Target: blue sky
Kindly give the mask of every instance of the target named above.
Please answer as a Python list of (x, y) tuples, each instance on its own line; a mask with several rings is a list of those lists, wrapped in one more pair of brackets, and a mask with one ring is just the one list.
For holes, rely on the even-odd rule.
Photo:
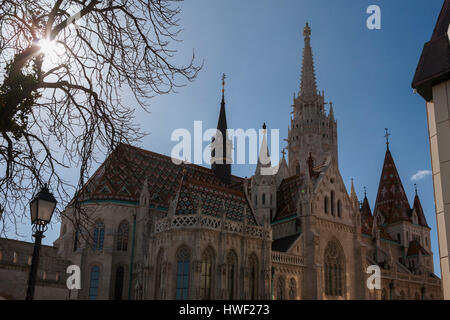
[[(383, 128), (389, 128), (391, 135), (391, 150), (406, 192), (411, 202), (414, 194), (412, 176), (420, 170), (431, 170), (425, 104), (421, 97), (413, 92), (410, 84), (424, 43), (429, 40), (443, 1), (439, 0), (417, 1), (351, 0), (340, 1), (320, 0), (231, 0), (227, 1), (198, 0), (183, 2), (180, 23), (185, 30), (179, 35), (184, 42), (173, 44), (179, 51), (174, 61), (186, 64), (194, 48), (197, 58), (205, 64), (196, 81), (178, 89), (176, 94), (160, 96), (151, 100), (151, 114), (136, 109), (137, 121), (150, 135), (143, 139), (141, 147), (169, 155), (175, 143), (170, 141), (171, 132), (179, 127), (193, 131), (193, 120), (203, 120), (203, 128), (214, 128), (217, 123), (221, 91), (221, 73), (227, 73), (226, 96), (228, 125), (232, 128), (260, 128), (264, 121), (271, 128), (280, 128), (280, 147), (286, 146), (282, 140), (286, 139), (293, 94), (299, 90), (303, 39), (302, 34), (305, 23), (309, 22), (312, 29), (311, 43), (314, 56), (318, 89), (325, 90), (325, 98), (332, 101), (338, 125), (339, 163), (342, 176), (349, 190), (352, 176), (359, 197), (363, 197), (363, 186), (367, 187), (368, 198), (373, 209), (386, 147)], [(416, 183), (428, 223), (432, 229), (432, 245), (436, 272), (440, 275), (432, 179), (429, 174)], [(381, 30), (368, 30), (366, 26), (366, 8), (374, 3), (381, 8)], [(250, 176), (256, 167), (249, 165), (233, 165), (233, 175)], [(49, 244), (56, 239), (58, 226), (54, 225), (43, 242)], [(135, 102), (125, 94), (124, 101)]]

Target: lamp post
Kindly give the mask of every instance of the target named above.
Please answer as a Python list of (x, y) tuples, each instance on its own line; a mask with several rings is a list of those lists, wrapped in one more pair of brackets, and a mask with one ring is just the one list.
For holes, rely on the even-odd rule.
[(30, 203), (31, 223), (32, 221), (35, 242), (29, 276), (26, 300), (33, 300), (37, 270), (39, 262), (39, 255), (42, 238), (44, 237), (43, 233), (47, 230), (47, 225), (50, 221), (57, 203), (57, 202), (53, 195), (49, 191), (46, 183), (44, 186), (36, 196)]

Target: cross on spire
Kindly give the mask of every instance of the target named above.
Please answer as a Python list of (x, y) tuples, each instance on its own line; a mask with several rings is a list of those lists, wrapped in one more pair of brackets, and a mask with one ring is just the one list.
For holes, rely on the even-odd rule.
[(392, 134), (389, 134), (388, 129), (389, 128), (385, 128), (385, 131), (386, 133), (384, 137), (386, 138), (386, 143), (388, 150), (389, 148), (389, 136)]
[(366, 190), (367, 192), (366, 187), (366, 186), (363, 187), (364, 191), (364, 195), (366, 198), (367, 195)]
[(415, 193), (416, 197), (418, 193), (417, 190), (417, 184), (415, 183), (414, 182)]
[(225, 83), (226, 75), (224, 72), (222, 75), (222, 98), (224, 98), (224, 91)]

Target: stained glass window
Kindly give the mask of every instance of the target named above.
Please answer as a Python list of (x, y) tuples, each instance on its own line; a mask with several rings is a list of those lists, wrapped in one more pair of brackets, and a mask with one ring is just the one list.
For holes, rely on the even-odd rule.
[(189, 250), (185, 247), (183, 247), (178, 250), (177, 257), (177, 272), (176, 277), (177, 275), (176, 290), (176, 300), (183, 300), (188, 299), (189, 283), (190, 259), (190, 255)]
[(99, 277), (100, 269), (98, 266), (94, 266), (91, 268), (90, 281), (89, 296), (89, 300), (96, 300), (98, 295), (99, 281)]
[(96, 224), (93, 235), (93, 244), (92, 246), (93, 250), (103, 250), (104, 236), (105, 229), (104, 224), (102, 221), (98, 221)]

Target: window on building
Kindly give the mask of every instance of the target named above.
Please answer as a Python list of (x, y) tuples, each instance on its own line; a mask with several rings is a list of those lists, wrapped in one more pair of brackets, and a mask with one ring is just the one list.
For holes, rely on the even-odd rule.
[(296, 298), (297, 293), (296, 284), (296, 280), (293, 278), (291, 278), (289, 282), (289, 299), (291, 300), (295, 300)]
[(272, 205), (273, 201), (273, 196), (274, 195), (270, 194), (270, 205)]
[(157, 263), (156, 267), (155, 276), (155, 292), (154, 297), (155, 295), (155, 300), (161, 299), (162, 298), (160, 293), (161, 293), (162, 270), (162, 266), (164, 254), (163, 249), (160, 249), (157, 256), (156, 263)]
[(398, 232), (397, 237), (397, 241), (400, 245), (401, 243), (401, 236)]
[(128, 241), (129, 229), (129, 225), (127, 221), (122, 221), (119, 225), (117, 239), (117, 245), (116, 247), (118, 251), (127, 251)]
[(74, 252), (77, 251), (79, 243), (79, 232), (77, 229), (74, 234), (73, 249)]
[(258, 295), (258, 260), (256, 256), (257, 255), (252, 254), (249, 260), (250, 270), (250, 277), (249, 281), (250, 293), (250, 299), (255, 300), (253, 299), (257, 299)]
[(344, 268), (345, 264), (345, 261), (342, 249), (338, 243), (334, 241), (330, 241), (327, 246), (325, 250), (324, 257), (324, 268), (325, 290), (326, 295), (333, 296), (342, 296), (344, 292), (345, 278), (345, 272)]
[(341, 200), (338, 200), (337, 203), (337, 213), (338, 217), (341, 217), (342, 212), (341, 211)]
[(115, 300), (122, 300), (123, 291), (124, 275), (124, 269), (122, 266), (118, 266), (116, 270), (115, 284), (114, 297)]
[(255, 193), (255, 200), (254, 198), (255, 206), (257, 206), (258, 205), (257, 196)]
[(93, 244), (92, 246), (93, 250), (99, 250), (99, 251), (103, 250), (104, 237), (105, 227), (103, 222), (101, 221), (97, 221), (94, 229), (93, 238)]
[(91, 300), (96, 300), (98, 295), (99, 282), (99, 278), (100, 268), (97, 266), (93, 266), (91, 269), (90, 278), (89, 295), (88, 299)]
[(232, 300), (236, 298), (235, 292), (236, 282), (237, 262), (237, 258), (236, 254), (232, 251), (230, 251), (227, 256), (226, 261), (226, 276), (227, 274), (226, 280), (227, 278), (226, 284), (228, 296), (229, 299)]
[(206, 300), (212, 299), (211, 298), (212, 276), (213, 254), (212, 250), (208, 248), (203, 254), (202, 258), (201, 267), (200, 282), (201, 280), (200, 287), (200, 291), (201, 299)]
[(189, 284), (190, 264), (190, 253), (188, 248), (183, 246), (178, 251), (176, 256), (177, 260), (177, 272), (176, 277), (177, 275), (176, 288), (176, 300), (184, 300), (188, 299)]
[(284, 296), (285, 284), (284, 278), (280, 276), (281, 277), (278, 277), (277, 285), (276, 298), (278, 300), (284, 300)]
[(333, 215), (334, 217), (335, 213), (335, 195), (334, 191), (331, 191), (330, 200), (331, 198), (331, 215)]
[(262, 205), (265, 205), (266, 196), (263, 192), (262, 197)]
[(324, 208), (325, 214), (328, 214), (329, 210), (329, 200), (328, 196), (325, 196), (324, 199)]
[(299, 175), (300, 173), (300, 166), (297, 162), (295, 169), (296, 167), (296, 175)]

